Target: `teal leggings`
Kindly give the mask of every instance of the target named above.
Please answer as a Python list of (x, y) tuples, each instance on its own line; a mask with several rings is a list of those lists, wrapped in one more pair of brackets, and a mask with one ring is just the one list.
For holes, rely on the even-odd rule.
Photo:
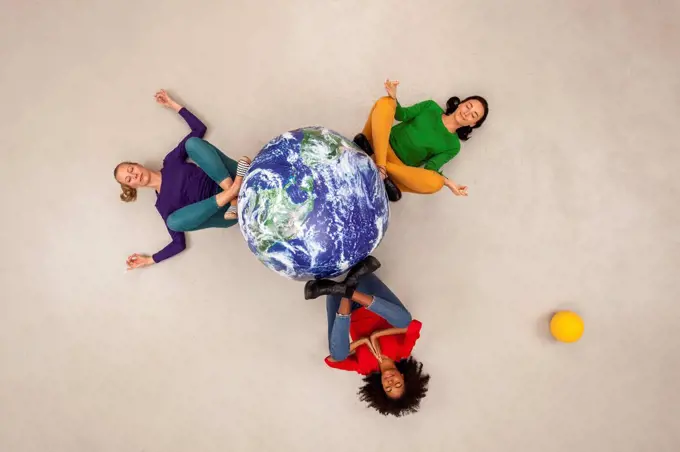
[[(210, 228), (227, 228), (237, 224), (238, 220), (225, 220), (224, 215), (230, 204), (220, 207), (216, 203), (216, 195), (207, 199), (188, 205), (172, 213), (167, 220), (168, 229), (179, 232), (184, 232)], [(227, 156), (214, 146), (203, 139), (192, 137), (186, 141), (185, 148), (189, 157), (214, 181), (218, 184), (228, 177), (235, 178), (238, 163)]]

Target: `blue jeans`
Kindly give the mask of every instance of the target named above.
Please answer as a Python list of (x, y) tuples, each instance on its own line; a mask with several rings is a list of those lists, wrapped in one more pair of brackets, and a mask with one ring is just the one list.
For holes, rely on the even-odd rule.
[[(237, 220), (224, 220), (224, 214), (229, 206), (218, 207), (216, 201), (216, 194), (214, 196), (186, 206), (172, 213), (167, 220), (168, 228), (174, 231), (185, 232), (209, 228), (227, 228), (237, 224)], [(189, 156), (214, 182), (218, 184), (228, 177), (235, 178), (238, 163), (227, 156), (210, 143), (200, 138), (192, 137), (186, 141), (185, 148)]]
[[(360, 279), (357, 291), (373, 296), (373, 301), (367, 309), (383, 318), (395, 328), (404, 328), (408, 326), (412, 319), (411, 315), (401, 302), (379, 278), (372, 273)], [(347, 358), (350, 346), (349, 331), (351, 315), (337, 314), (342, 297), (333, 295), (326, 298), (328, 325), (328, 336), (330, 356), (337, 361), (341, 361)], [(352, 301), (351, 311), (361, 308), (360, 304)]]

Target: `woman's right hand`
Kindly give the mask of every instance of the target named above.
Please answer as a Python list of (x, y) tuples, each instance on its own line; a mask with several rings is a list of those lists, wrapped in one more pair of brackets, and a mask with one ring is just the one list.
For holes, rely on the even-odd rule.
[(384, 85), (388, 96), (396, 100), (397, 96), (397, 86), (399, 85), (399, 81), (392, 81), (388, 79), (387, 78)]
[(369, 338), (370, 348), (372, 352), (376, 359), (380, 362), (382, 362), (382, 353), (380, 345), (377, 337), (374, 332)]
[(148, 266), (153, 265), (155, 262), (151, 256), (142, 255), (137, 253), (134, 253), (128, 257), (126, 261), (127, 269), (131, 270)]
[(463, 185), (459, 185), (457, 184), (453, 181), (449, 179), (445, 179), (445, 185), (452, 191), (454, 195), (467, 197), (468, 195), (468, 187)]

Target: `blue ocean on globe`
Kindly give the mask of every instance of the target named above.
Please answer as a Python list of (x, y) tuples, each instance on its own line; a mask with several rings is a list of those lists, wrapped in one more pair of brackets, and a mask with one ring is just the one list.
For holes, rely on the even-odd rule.
[(380, 243), (388, 227), (389, 208), (383, 182), (373, 161), (349, 140), (335, 132), (321, 127), (307, 127), (285, 133), (271, 140), (254, 159), (241, 187), (238, 200), (239, 227), (250, 249), (267, 267), (287, 277), (299, 280), (340, 275), (372, 252)]

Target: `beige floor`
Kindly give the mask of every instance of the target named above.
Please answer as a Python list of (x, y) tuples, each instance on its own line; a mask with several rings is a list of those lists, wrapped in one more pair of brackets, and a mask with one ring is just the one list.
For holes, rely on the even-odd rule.
[[(406, 451), (667, 452), (680, 450), (680, 280), (678, 119), (680, 115), (680, 4), (675, 0), (469, 1), (321, 1), (36, 1), (1, 0), (0, 29), (0, 186), (2, 194), (0, 338), (0, 452), (243, 451)], [(154, 105), (152, 95), (161, 86), (176, 94), (209, 124), (209, 139), (232, 155), (253, 154), (271, 137), (297, 126), (321, 124), (351, 136), (359, 129), (386, 76), (400, 79), (402, 103), (479, 93), (489, 97), (491, 117), (446, 172), (471, 188), (469, 199), (459, 199), (446, 192), (426, 197), (408, 196), (393, 207), (390, 230), (376, 255), (386, 264), (380, 273), (425, 325), (415, 353), (432, 375), (431, 391), (418, 415), (398, 420), (379, 417), (355, 399), (359, 377), (324, 367), (326, 325), (323, 303), (301, 300), (301, 285), (271, 273), (250, 255), (237, 228), (194, 233), (187, 253), (148, 270), (124, 273), (124, 258), (132, 252), (155, 252), (169, 239), (147, 192), (133, 206), (119, 203), (111, 169), (123, 158), (156, 165), (186, 131), (180, 119)], [(566, 346), (554, 343), (546, 335), (546, 316), (567, 306), (584, 316), (588, 330), (580, 344)]]

